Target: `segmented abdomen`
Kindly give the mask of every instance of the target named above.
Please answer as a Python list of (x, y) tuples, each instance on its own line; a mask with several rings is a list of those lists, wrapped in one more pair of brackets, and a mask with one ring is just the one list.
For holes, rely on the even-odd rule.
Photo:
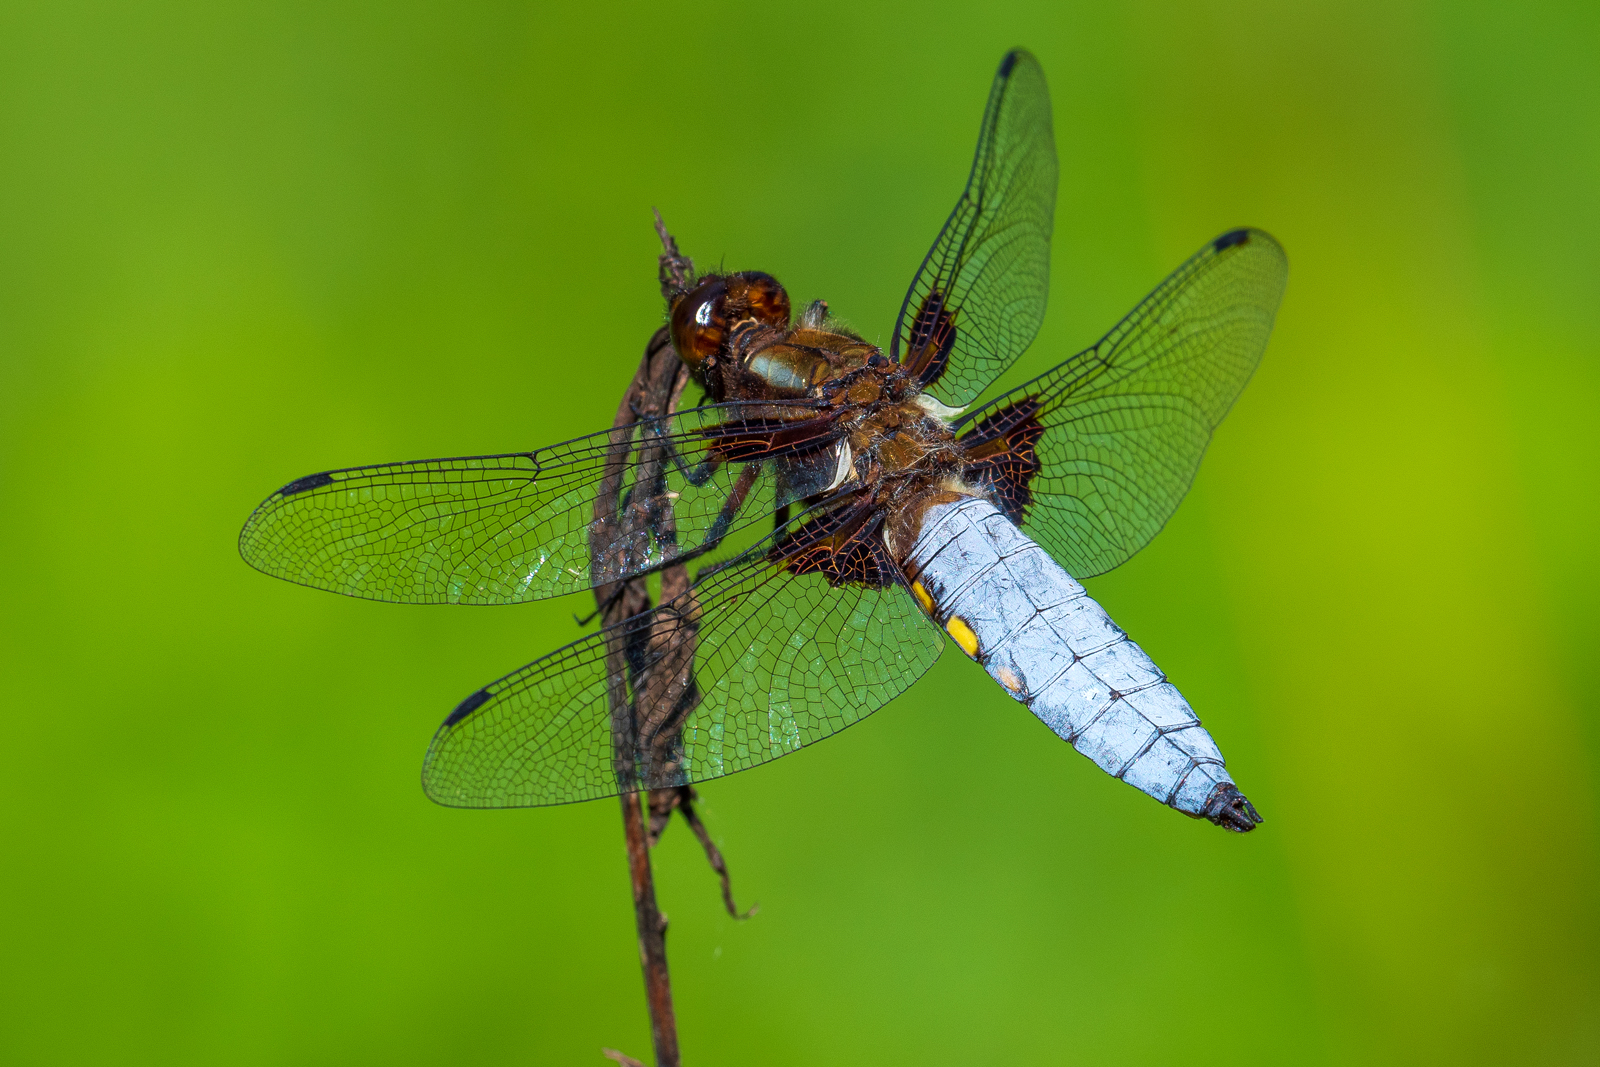
[(1106, 771), (1180, 811), (1238, 830), (1249, 830), (1260, 818), (1235, 788), (1216, 745), (1180, 693), (1080, 585), (987, 500), (966, 498), (930, 509), (905, 566), (918, 599), (973, 659), (1056, 733)]

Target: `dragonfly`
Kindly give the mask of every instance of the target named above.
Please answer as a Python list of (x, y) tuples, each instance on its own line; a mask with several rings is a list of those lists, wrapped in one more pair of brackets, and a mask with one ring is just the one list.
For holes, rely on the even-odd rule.
[(1157, 535), (1187, 492), (1212, 435), (1261, 360), (1286, 283), (1287, 259), (1277, 240), (1259, 229), (1233, 229), (1207, 242), (1094, 345), (980, 405), (977, 400), (1032, 343), (1045, 313), (1058, 172), (1048, 88), (1038, 60), (1018, 49), (1004, 56), (989, 92), (968, 183), (912, 279), (886, 351), (835, 319), (822, 300), (795, 315), (782, 284), (762, 271), (693, 276), (671, 294), (666, 313), (672, 347), (704, 392), (703, 403), (530, 452), (383, 464), (318, 472), (287, 483), (253, 511), (239, 537), (243, 559), (268, 575), (350, 596), (397, 603), (510, 604), (574, 593), (697, 565), (693, 579), (661, 591), (661, 604), (592, 632), (471, 693), (443, 720), (424, 757), (424, 792), (442, 805), (483, 808), (551, 805), (707, 781), (782, 757), (853, 725), (909, 688), (952, 642), (1049, 728), (1106, 772), (1180, 812), (1243, 833), (1262, 819), (1232, 779), (1217, 745), (1179, 690), (1080, 584), (1125, 562)]

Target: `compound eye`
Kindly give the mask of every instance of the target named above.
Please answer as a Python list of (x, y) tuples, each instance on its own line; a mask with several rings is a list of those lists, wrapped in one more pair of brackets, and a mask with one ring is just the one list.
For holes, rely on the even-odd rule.
[(726, 339), (728, 288), (727, 280), (717, 277), (706, 280), (694, 289), (680, 296), (674, 301), (671, 314), (671, 331), (674, 345), (682, 361), (693, 369), (720, 351)]
[(736, 273), (730, 280), (730, 297), (735, 309), (745, 311), (745, 317), (752, 318), (764, 325), (782, 328), (789, 327), (791, 316), (791, 305), (784, 287), (773, 277), (763, 272), (749, 271)]

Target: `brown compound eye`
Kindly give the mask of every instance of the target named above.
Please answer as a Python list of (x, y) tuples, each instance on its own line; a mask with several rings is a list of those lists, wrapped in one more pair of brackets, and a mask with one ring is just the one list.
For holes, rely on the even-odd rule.
[(736, 320), (752, 318), (764, 325), (785, 328), (789, 327), (791, 316), (791, 305), (784, 287), (773, 277), (763, 272), (748, 271), (735, 274), (729, 279), (730, 310)]
[(720, 350), (726, 339), (727, 325), (728, 279), (713, 276), (675, 300), (671, 311), (671, 331), (674, 344), (681, 360), (692, 368), (697, 368)]

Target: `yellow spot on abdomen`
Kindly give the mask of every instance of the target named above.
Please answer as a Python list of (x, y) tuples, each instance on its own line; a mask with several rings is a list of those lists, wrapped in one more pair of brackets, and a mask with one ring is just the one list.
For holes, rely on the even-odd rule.
[(979, 643), (976, 635), (967, 623), (958, 616), (952, 615), (946, 624), (947, 631), (950, 635), (968, 656), (974, 659), (978, 658)]
[(912, 591), (917, 602), (925, 613), (932, 616), (934, 612), (933, 602), (930, 595), (920, 581), (914, 581), (911, 586)]
[(1014, 694), (1020, 693), (1023, 686), (1021, 678), (1008, 668), (1001, 667), (997, 678), (1005, 688)]

